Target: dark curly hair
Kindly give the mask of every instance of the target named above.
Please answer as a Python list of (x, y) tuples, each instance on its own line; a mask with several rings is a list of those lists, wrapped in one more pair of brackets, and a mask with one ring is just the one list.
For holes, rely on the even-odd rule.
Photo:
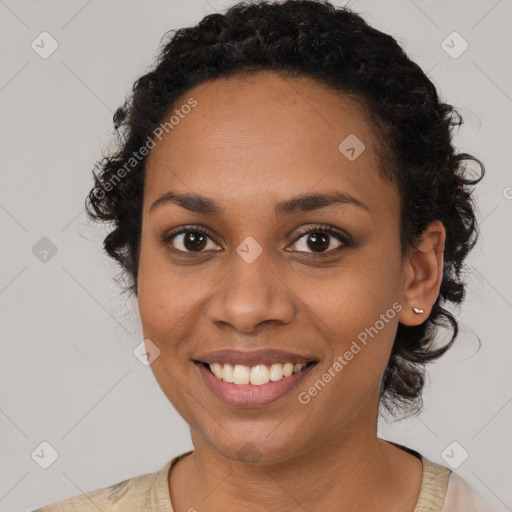
[[(86, 209), (91, 220), (112, 222), (113, 228), (104, 241), (104, 250), (122, 266), (122, 275), (132, 282), (125, 290), (137, 293), (137, 277), (145, 168), (146, 158), (139, 155), (140, 150), (171, 111), (178, 98), (196, 85), (218, 78), (269, 70), (283, 76), (312, 79), (338, 93), (355, 97), (365, 108), (381, 142), (379, 150), (382, 176), (396, 185), (401, 198), (400, 233), (402, 256), (410, 249), (417, 249), (423, 231), (431, 221), (439, 220), (446, 229), (443, 276), (440, 292), (427, 320), (416, 326), (399, 325), (388, 363), (381, 382), (380, 404), (395, 416), (400, 410), (412, 415), (421, 409), (425, 375), (424, 364), (442, 355), (453, 344), (458, 332), (457, 320), (442, 305), (446, 300), (459, 305), (464, 298), (465, 286), (461, 278), (465, 258), (476, 242), (478, 231), (470, 188), (483, 178), (486, 169), (478, 159), (466, 153), (457, 154), (451, 143), (452, 129), (462, 124), (462, 119), (452, 106), (441, 101), (433, 84), (417, 64), (411, 61), (393, 37), (371, 27), (358, 15), (347, 8), (335, 7), (327, 1), (290, 0), (278, 3), (265, 1), (241, 2), (229, 8), (225, 14), (208, 14), (196, 26), (179, 29), (161, 49), (154, 68), (134, 82), (133, 91), (113, 116), (119, 149), (98, 162), (93, 172), (95, 185), (86, 199)], [(437, 326), (452, 327), (453, 334), (447, 345), (435, 347)], [(465, 179), (467, 161), (476, 162), (482, 174), (474, 179)]]

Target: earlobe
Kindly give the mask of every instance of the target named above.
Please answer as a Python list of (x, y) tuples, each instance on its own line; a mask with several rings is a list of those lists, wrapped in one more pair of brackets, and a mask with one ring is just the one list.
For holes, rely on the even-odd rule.
[(432, 306), (438, 297), (443, 277), (444, 255), (444, 250), (446, 234), (443, 224), (439, 221), (434, 221), (427, 226), (421, 236), (421, 240), (417, 248), (410, 250), (405, 263), (405, 275), (402, 302), (404, 307), (399, 317), (399, 323), (410, 326), (422, 324), (429, 316)]

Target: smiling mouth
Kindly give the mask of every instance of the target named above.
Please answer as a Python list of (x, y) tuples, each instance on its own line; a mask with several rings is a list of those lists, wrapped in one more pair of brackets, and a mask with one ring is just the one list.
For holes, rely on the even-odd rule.
[(284, 380), (295, 374), (299, 374), (309, 367), (319, 363), (313, 360), (307, 362), (299, 363), (285, 362), (287, 363), (258, 364), (250, 366), (238, 364), (220, 363), (208, 363), (200, 361), (193, 362), (203, 366), (218, 379), (224, 382), (239, 385), (250, 385), (259, 386), (273, 382)]

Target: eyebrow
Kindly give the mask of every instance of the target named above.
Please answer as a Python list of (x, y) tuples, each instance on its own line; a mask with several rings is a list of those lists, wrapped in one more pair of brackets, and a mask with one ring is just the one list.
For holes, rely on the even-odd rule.
[[(276, 216), (281, 217), (287, 214), (301, 213), (306, 212), (336, 204), (347, 204), (356, 206), (365, 210), (371, 214), (371, 209), (359, 200), (349, 194), (340, 192), (334, 192), (328, 194), (310, 193), (297, 196), (278, 202), (274, 207), (274, 212)], [(165, 204), (173, 203), (178, 205), (193, 212), (221, 216), (226, 212), (217, 201), (199, 194), (190, 193), (184, 194), (169, 191), (154, 202), (150, 208), (150, 213), (156, 208)]]

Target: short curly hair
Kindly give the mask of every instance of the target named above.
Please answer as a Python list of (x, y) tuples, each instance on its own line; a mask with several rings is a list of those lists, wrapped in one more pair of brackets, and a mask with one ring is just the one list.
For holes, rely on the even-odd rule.
[[(416, 327), (399, 324), (389, 360), (381, 382), (380, 405), (395, 416), (401, 411), (409, 415), (420, 411), (425, 380), (425, 364), (441, 356), (453, 344), (458, 332), (457, 320), (442, 305), (446, 300), (459, 305), (464, 298), (465, 286), (461, 278), (465, 258), (476, 242), (479, 233), (470, 189), (483, 178), (486, 169), (478, 159), (466, 153), (456, 153), (452, 143), (452, 129), (462, 123), (462, 119), (452, 106), (441, 101), (433, 84), (417, 64), (411, 61), (393, 37), (371, 27), (357, 14), (347, 8), (333, 6), (326, 0), (289, 0), (279, 3), (264, 1), (239, 2), (222, 14), (208, 14), (196, 26), (179, 29), (162, 47), (153, 69), (136, 80), (132, 92), (112, 116), (119, 149), (97, 162), (93, 172), (94, 186), (86, 200), (86, 211), (92, 220), (109, 222), (114, 226), (104, 241), (104, 250), (121, 265), (122, 275), (132, 282), (125, 290), (137, 293), (137, 279), (146, 157), (133, 158), (171, 111), (177, 99), (193, 87), (210, 80), (260, 71), (271, 71), (284, 76), (310, 78), (338, 93), (356, 97), (365, 108), (380, 138), (381, 175), (395, 184), (400, 196), (400, 239), (403, 256), (408, 249), (417, 249), (422, 233), (429, 223), (438, 219), (446, 231), (443, 275), (440, 291), (428, 319)], [(435, 347), (437, 326), (451, 327), (454, 333), (447, 344)], [(476, 162), (482, 174), (473, 180), (465, 177), (468, 161)]]

